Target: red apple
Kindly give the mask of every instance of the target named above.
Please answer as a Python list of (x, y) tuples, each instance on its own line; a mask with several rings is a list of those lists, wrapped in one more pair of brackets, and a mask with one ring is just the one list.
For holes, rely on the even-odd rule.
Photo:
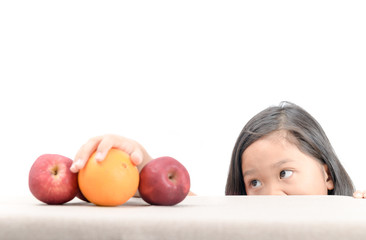
[(66, 157), (60, 155), (54, 154), (44, 154), (37, 158), (33, 164), (30, 170), (29, 175), (29, 187), (32, 194), (39, 200), (50, 205), (55, 204), (62, 204), (67, 202), (73, 199), (79, 191), (78, 186), (77, 178), (77, 174), (70, 171), (70, 167), (72, 163), (72, 160)]
[(154, 205), (162, 205), (169, 206), (177, 204), (186, 198), (190, 189), (190, 177), (188, 172), (184, 166), (180, 162), (173, 158), (169, 157), (161, 157), (151, 161), (144, 166), (140, 173), (140, 181), (138, 190), (142, 199), (148, 203)]
[(78, 198), (81, 200), (85, 201), (86, 202), (90, 202), (83, 194), (78, 186), (78, 192), (76, 196)]

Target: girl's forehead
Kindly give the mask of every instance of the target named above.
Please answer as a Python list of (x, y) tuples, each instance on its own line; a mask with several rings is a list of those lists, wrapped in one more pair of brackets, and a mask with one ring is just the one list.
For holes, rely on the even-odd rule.
[(298, 160), (306, 156), (290, 139), (288, 133), (278, 131), (270, 134), (259, 139), (253, 143), (243, 152), (242, 159), (242, 164), (247, 165), (272, 164), (277, 161), (290, 160)]
[(294, 144), (298, 142), (294, 135), (287, 130), (281, 129), (272, 132), (260, 138), (259, 140), (268, 139), (266, 140), (273, 141), (278, 142), (278, 141), (290, 143)]

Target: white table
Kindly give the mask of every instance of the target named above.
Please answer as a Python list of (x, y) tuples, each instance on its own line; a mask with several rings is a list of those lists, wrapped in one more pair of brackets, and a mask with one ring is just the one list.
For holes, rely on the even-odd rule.
[(224, 196), (217, 197), (199, 196), (188, 197), (178, 205), (169, 207), (147, 205), (141, 198), (133, 198), (123, 205), (116, 207), (98, 207), (80, 200), (76, 199), (64, 205), (54, 206), (43, 204), (31, 196), (21, 198), (1, 198), (0, 203), (0, 240), (17, 239), (121, 239), (240, 239), (312, 239), (341, 239), (354, 240), (366, 239), (366, 200), (349, 197), (333, 196)]

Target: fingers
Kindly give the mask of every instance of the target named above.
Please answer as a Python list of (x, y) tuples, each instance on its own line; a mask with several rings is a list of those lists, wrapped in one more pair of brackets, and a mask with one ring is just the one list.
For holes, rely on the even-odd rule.
[(100, 161), (104, 160), (104, 159), (107, 155), (109, 151), (113, 146), (113, 139), (112, 141), (111, 137), (104, 137), (100, 142), (96, 150), (96, 154), (95, 157), (96, 161)]
[(355, 198), (359, 198), (357, 199), (362, 198), (363, 198), (363, 196), (362, 192), (357, 190), (357, 191), (353, 193), (353, 197)]
[(353, 197), (359, 199), (366, 198), (366, 191), (362, 191), (358, 190), (357, 191), (353, 193)]
[(106, 137), (105, 141), (102, 141), (99, 146), (97, 151), (97, 155), (100, 151), (100, 157), (105, 157), (110, 149), (112, 148), (116, 148), (121, 150), (125, 152), (129, 155), (131, 160), (133, 164), (138, 165), (142, 163), (143, 158), (143, 154), (140, 148), (139, 144), (134, 141), (133, 140), (122, 137), (117, 137), (107, 139)]
[(143, 159), (143, 154), (141, 150), (137, 148), (138, 149), (136, 149), (132, 152), (130, 156), (131, 156), (131, 160), (133, 164), (138, 165), (142, 163)]
[(92, 138), (86, 143), (82, 146), (76, 155), (74, 159), (74, 161), (71, 167), (70, 168), (71, 171), (75, 173), (77, 172), (84, 167), (87, 161), (97, 148), (102, 138), (103, 137), (95, 137), (93, 138)]
[(136, 142), (130, 139), (125, 138), (121, 136), (113, 135), (105, 135), (99, 137), (91, 138), (87, 143), (82, 146), (77, 154), (76, 154), (74, 162), (70, 168), (71, 171), (76, 173), (77, 172), (84, 167), (86, 163), (92, 154), (96, 152), (95, 157), (96, 161), (103, 161), (106, 156), (111, 148), (116, 148), (121, 150), (125, 152), (129, 155), (132, 162), (136, 166), (142, 163), (144, 155), (141, 149), (142, 147)]

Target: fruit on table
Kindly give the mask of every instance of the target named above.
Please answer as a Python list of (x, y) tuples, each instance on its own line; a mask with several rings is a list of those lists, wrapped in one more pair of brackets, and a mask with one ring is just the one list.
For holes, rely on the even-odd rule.
[(169, 206), (177, 204), (186, 198), (190, 189), (190, 177), (186, 168), (177, 160), (171, 157), (160, 157), (151, 161), (144, 166), (140, 173), (140, 177), (139, 192), (142, 199), (148, 203), (154, 205), (162, 205)]
[(131, 198), (137, 191), (139, 183), (139, 173), (137, 168), (131, 161), (129, 155), (121, 150), (112, 148), (108, 153), (104, 160), (100, 161), (95, 161), (95, 152), (91, 156), (84, 167), (79, 171), (78, 178), (79, 187), (85, 198), (96, 205), (105, 206), (115, 206), (123, 204)]
[(90, 201), (86, 199), (86, 198), (82, 193), (80, 189), (79, 188), (77, 195), (75, 196), (81, 200), (86, 201), (84, 202), (88, 202)]
[(30, 191), (37, 199), (45, 203), (50, 204), (62, 204), (67, 202), (73, 199), (76, 195), (79, 190), (77, 180), (77, 174), (70, 171), (70, 167), (72, 163), (72, 160), (64, 156), (56, 154), (44, 154), (37, 158), (30, 169), (28, 181)]

